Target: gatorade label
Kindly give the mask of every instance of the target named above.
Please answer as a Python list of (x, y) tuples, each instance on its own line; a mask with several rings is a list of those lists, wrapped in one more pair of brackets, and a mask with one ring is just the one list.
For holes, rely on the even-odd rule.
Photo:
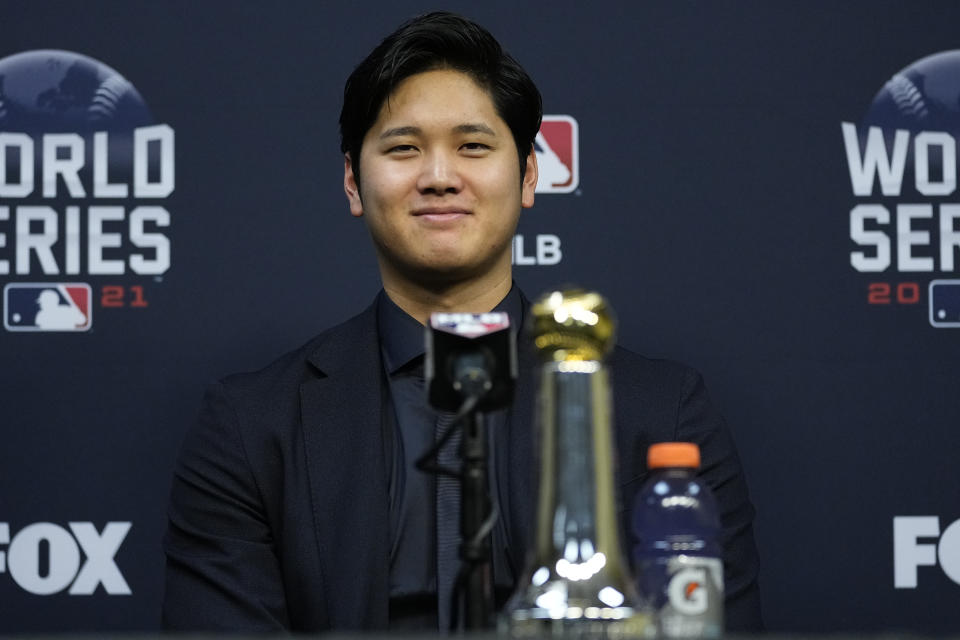
[(716, 558), (682, 555), (672, 557), (648, 558), (641, 568), (641, 584), (648, 587), (644, 590), (658, 612), (660, 635), (665, 638), (720, 638), (723, 633), (723, 571), (722, 562)]

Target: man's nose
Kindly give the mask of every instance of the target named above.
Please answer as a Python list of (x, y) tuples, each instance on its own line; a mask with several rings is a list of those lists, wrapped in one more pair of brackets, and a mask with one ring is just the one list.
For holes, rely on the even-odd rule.
[(439, 194), (459, 192), (462, 188), (462, 179), (460, 175), (459, 168), (455, 154), (451, 154), (444, 151), (433, 151), (425, 156), (418, 182), (418, 188), (421, 193), (434, 193)]

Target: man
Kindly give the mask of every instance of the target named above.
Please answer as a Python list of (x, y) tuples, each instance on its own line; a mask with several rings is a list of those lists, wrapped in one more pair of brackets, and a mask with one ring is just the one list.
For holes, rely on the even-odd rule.
[[(445, 629), (451, 592), (448, 570), (456, 551), (441, 543), (449, 523), (434, 478), (414, 469), (414, 460), (431, 446), (442, 418), (427, 407), (423, 391), (423, 324), (433, 311), (481, 312), (504, 309), (521, 326), (527, 304), (511, 278), (511, 242), (522, 207), (532, 207), (538, 169), (533, 145), (541, 117), (540, 94), (528, 76), (482, 27), (450, 13), (433, 13), (405, 23), (366, 58), (347, 80), (341, 121), (345, 189), (351, 214), (365, 220), (376, 250), (383, 290), (369, 309), (260, 371), (229, 377), (209, 390), (197, 426), (187, 436), (175, 474), (166, 536), (167, 580), (163, 611), (166, 628), (251, 631), (353, 629)], [(756, 554), (752, 534), (753, 513), (733, 445), (719, 415), (711, 407), (698, 374), (677, 364), (647, 360), (619, 348), (612, 357), (621, 490), (629, 499), (644, 480), (646, 446), (660, 440), (691, 440), (702, 446), (704, 476), (715, 490), (723, 513), (729, 628), (739, 630), (760, 628)], [(492, 415), (491, 476), (501, 515), (493, 534), (492, 568), (500, 603), (519, 577), (533, 524), (533, 365), (529, 350), (523, 348), (515, 406)]]

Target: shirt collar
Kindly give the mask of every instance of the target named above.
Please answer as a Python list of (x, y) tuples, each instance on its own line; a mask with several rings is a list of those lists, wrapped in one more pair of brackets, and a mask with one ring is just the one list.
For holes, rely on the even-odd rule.
[[(425, 327), (394, 303), (382, 289), (377, 299), (377, 313), (380, 344), (386, 372), (392, 374), (415, 359), (425, 354)], [(507, 295), (494, 307), (493, 311), (508, 313), (512, 325), (518, 331), (522, 328), (523, 316), (523, 300), (519, 289), (514, 282)]]

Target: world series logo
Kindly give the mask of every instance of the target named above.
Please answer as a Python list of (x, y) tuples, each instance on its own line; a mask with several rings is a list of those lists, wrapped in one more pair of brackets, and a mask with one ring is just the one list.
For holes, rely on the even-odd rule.
[(0, 278), (4, 278), (4, 328), (9, 331), (84, 331), (91, 330), (95, 307), (140, 309), (150, 306), (145, 282), (159, 280), (171, 265), (170, 213), (165, 204), (175, 189), (174, 131), (168, 124), (156, 124), (145, 101), (130, 82), (108, 65), (78, 53), (37, 49), (0, 58)]
[(860, 123), (842, 122), (841, 127), (854, 204), (849, 213), (849, 234), (855, 247), (850, 253), (850, 265), (865, 276), (865, 299), (869, 305), (909, 307), (921, 305), (926, 295), (928, 321), (935, 328), (960, 327), (960, 279), (950, 276), (956, 272), (960, 245), (960, 204), (956, 203), (957, 175), (957, 138), (960, 134), (960, 50), (938, 53), (914, 62), (896, 74), (880, 89)]

